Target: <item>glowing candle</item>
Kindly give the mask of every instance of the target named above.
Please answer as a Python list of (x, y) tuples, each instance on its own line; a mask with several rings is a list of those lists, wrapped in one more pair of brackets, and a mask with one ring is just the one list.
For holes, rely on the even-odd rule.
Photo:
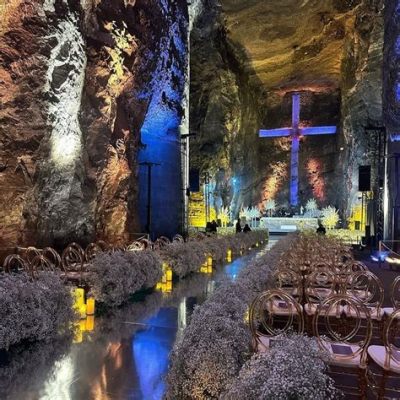
[(79, 326), (78, 328), (81, 332), (85, 332), (86, 330), (86, 319), (81, 319), (79, 322)]
[(72, 291), (73, 299), (74, 297), (74, 308), (78, 309), (79, 308), (85, 303), (84, 300), (85, 293), (83, 288), (74, 288)]
[(81, 319), (85, 319), (86, 317), (86, 304), (84, 304), (80, 306), (78, 312), (80, 316)]
[(89, 297), (88, 299), (87, 297), (86, 308), (86, 314), (89, 315), (94, 315), (95, 311), (95, 299), (93, 297)]
[(88, 316), (86, 320), (86, 330), (89, 331), (93, 331), (94, 329), (94, 316)]
[(173, 275), (172, 269), (168, 269), (166, 272), (166, 276), (167, 282), (172, 281)]

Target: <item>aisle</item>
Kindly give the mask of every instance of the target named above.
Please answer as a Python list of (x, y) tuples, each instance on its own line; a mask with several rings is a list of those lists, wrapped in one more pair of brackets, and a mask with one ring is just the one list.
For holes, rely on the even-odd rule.
[[(18, 356), (14, 363), (25, 364), (12, 380), (11, 385), (8, 370), (0, 367), (0, 387), (8, 391), (6, 399), (15, 400), (34, 398), (40, 400), (140, 400), (161, 399), (165, 389), (164, 378), (168, 368), (168, 357), (177, 337), (182, 333), (195, 306), (202, 303), (223, 280), (236, 278), (242, 268), (254, 259), (265, 253), (280, 237), (271, 237), (267, 246), (235, 260), (231, 263), (219, 268), (211, 275), (197, 274), (176, 284), (172, 293), (167, 295), (158, 292), (150, 294), (140, 301), (114, 311), (112, 315), (96, 319), (94, 330), (89, 333), (84, 333), (83, 342), (67, 347), (66, 353), (57, 348), (55, 352), (49, 352), (48, 345), (40, 344), (32, 352), (30, 348)], [(42, 371), (29, 371), (29, 365)]]

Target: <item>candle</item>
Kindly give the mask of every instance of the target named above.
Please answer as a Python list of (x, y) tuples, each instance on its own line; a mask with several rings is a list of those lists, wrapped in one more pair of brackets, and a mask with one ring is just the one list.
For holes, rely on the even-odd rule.
[(77, 311), (83, 304), (84, 306), (84, 294), (85, 296), (84, 289), (82, 288), (76, 288), (72, 289), (72, 294), (74, 302), (74, 307)]
[(86, 320), (86, 330), (89, 331), (93, 331), (94, 329), (94, 316), (88, 316)]
[(86, 317), (86, 304), (84, 304), (80, 306), (78, 312), (80, 316), (80, 319), (85, 319)]
[(166, 272), (166, 276), (167, 282), (170, 281), (172, 281), (173, 275), (172, 269), (168, 269)]
[(93, 297), (89, 297), (88, 299), (87, 297), (86, 308), (86, 314), (89, 315), (94, 315), (95, 311), (95, 299)]

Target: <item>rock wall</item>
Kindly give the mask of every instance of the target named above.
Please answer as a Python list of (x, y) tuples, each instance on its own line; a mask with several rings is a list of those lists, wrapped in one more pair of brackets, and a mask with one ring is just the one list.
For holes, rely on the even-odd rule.
[(384, 63), (384, 120), (388, 135), (387, 158), (387, 178), (385, 184), (385, 207), (386, 211), (385, 216), (385, 239), (399, 240), (400, 234), (400, 183), (399, 179), (400, 175), (400, 71), (399, 63), (400, 59), (400, 1), (387, 1), (384, 2), (386, 7), (385, 14), (385, 40)]
[[(139, 202), (140, 181), (139, 177), (138, 152), (145, 147), (142, 129), (146, 121), (151, 120), (151, 111), (155, 104), (161, 104), (163, 111), (172, 117), (178, 127), (182, 113), (181, 103), (186, 65), (187, 6), (185, 1), (129, 0), (103, 1), (54, 0), (36, 1), (14, 0), (4, 7), (0, 36), (0, 96), (2, 104), (0, 111), (0, 184), (3, 190), (0, 196), (1, 248), (9, 248), (18, 244), (63, 246), (73, 240), (86, 243), (99, 238), (112, 242), (128, 239), (132, 233), (142, 231), (145, 222), (140, 221), (139, 211), (145, 201)], [(179, 171), (180, 155), (178, 151), (172, 155), (164, 155), (172, 169)], [(171, 212), (177, 196), (167, 191), (165, 195)], [(162, 76), (163, 85), (157, 84)]]

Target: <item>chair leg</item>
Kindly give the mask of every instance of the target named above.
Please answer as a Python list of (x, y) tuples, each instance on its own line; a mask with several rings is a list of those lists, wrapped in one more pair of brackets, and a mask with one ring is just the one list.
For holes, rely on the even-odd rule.
[(360, 399), (365, 400), (367, 399), (367, 384), (366, 369), (360, 368), (358, 370), (358, 377), (360, 393)]
[(385, 370), (383, 370), (381, 381), (381, 385), (379, 387), (378, 395), (378, 399), (384, 399), (385, 394), (386, 390), (386, 385), (388, 378), (389, 372)]

